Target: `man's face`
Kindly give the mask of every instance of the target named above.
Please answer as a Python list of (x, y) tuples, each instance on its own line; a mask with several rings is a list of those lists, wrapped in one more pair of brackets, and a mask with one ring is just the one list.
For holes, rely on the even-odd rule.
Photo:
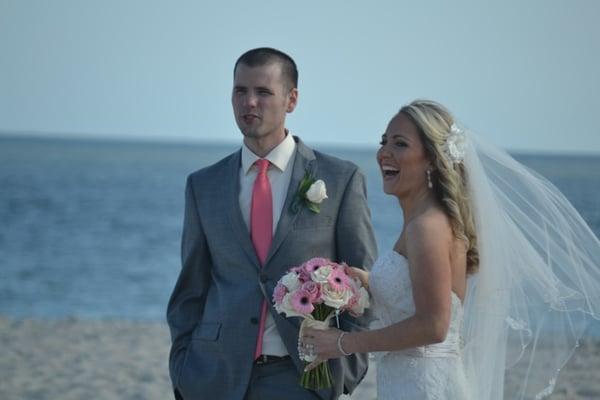
[(297, 99), (297, 88), (289, 89), (282, 79), (281, 69), (279, 63), (272, 63), (262, 66), (250, 67), (243, 64), (238, 64), (234, 77), (234, 85), (232, 95), (232, 104), (237, 125), (246, 139), (255, 140), (271, 139), (275, 142), (282, 140), (285, 136), (285, 121), (286, 113), (292, 112), (295, 107)]

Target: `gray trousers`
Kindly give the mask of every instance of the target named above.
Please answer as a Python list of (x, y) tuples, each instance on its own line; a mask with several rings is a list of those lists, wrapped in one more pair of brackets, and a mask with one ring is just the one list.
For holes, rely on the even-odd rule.
[(321, 398), (314, 392), (307, 390), (300, 386), (300, 377), (291, 359), (286, 359), (281, 361), (263, 365), (254, 365), (249, 384), (244, 400), (278, 400), (282, 399), (291, 400), (320, 400)]

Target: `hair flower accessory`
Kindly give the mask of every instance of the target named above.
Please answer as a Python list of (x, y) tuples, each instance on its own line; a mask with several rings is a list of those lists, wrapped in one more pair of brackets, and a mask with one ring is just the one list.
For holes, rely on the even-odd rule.
[(445, 141), (443, 150), (447, 158), (454, 164), (458, 164), (463, 162), (465, 156), (467, 144), (467, 139), (464, 130), (460, 129), (456, 124), (452, 124), (450, 130), (449, 134)]

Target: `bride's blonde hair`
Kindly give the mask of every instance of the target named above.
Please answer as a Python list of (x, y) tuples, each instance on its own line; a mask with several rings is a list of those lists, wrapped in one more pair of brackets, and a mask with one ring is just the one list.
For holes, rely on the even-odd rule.
[(431, 179), (433, 184), (432, 189), (450, 220), (454, 236), (464, 241), (467, 247), (467, 273), (471, 274), (476, 272), (479, 266), (479, 255), (477, 247), (477, 240), (473, 218), (467, 191), (465, 170), (463, 162), (455, 163), (444, 153), (444, 148), (455, 120), (448, 110), (440, 104), (429, 100), (416, 100), (400, 109), (399, 113), (408, 117), (417, 128), (427, 155), (432, 165)]

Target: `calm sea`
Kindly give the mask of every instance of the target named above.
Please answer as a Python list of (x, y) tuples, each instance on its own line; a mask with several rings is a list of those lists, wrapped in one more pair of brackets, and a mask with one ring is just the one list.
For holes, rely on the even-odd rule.
[[(48, 317), (117, 318), (163, 320), (167, 301), (179, 271), (179, 248), (185, 179), (188, 173), (214, 162), (238, 148), (232, 145), (198, 144), (194, 145), (0, 137), (0, 315), (19, 317)], [(516, 157), (549, 179), (564, 192), (596, 234), (600, 235), (600, 156), (582, 157), (521, 155)], [(374, 158), (375, 149), (320, 148), (322, 150), (357, 163), (367, 174), (370, 208), (380, 250), (389, 248), (396, 239), (403, 222), (397, 201), (382, 193), (379, 174)]]

